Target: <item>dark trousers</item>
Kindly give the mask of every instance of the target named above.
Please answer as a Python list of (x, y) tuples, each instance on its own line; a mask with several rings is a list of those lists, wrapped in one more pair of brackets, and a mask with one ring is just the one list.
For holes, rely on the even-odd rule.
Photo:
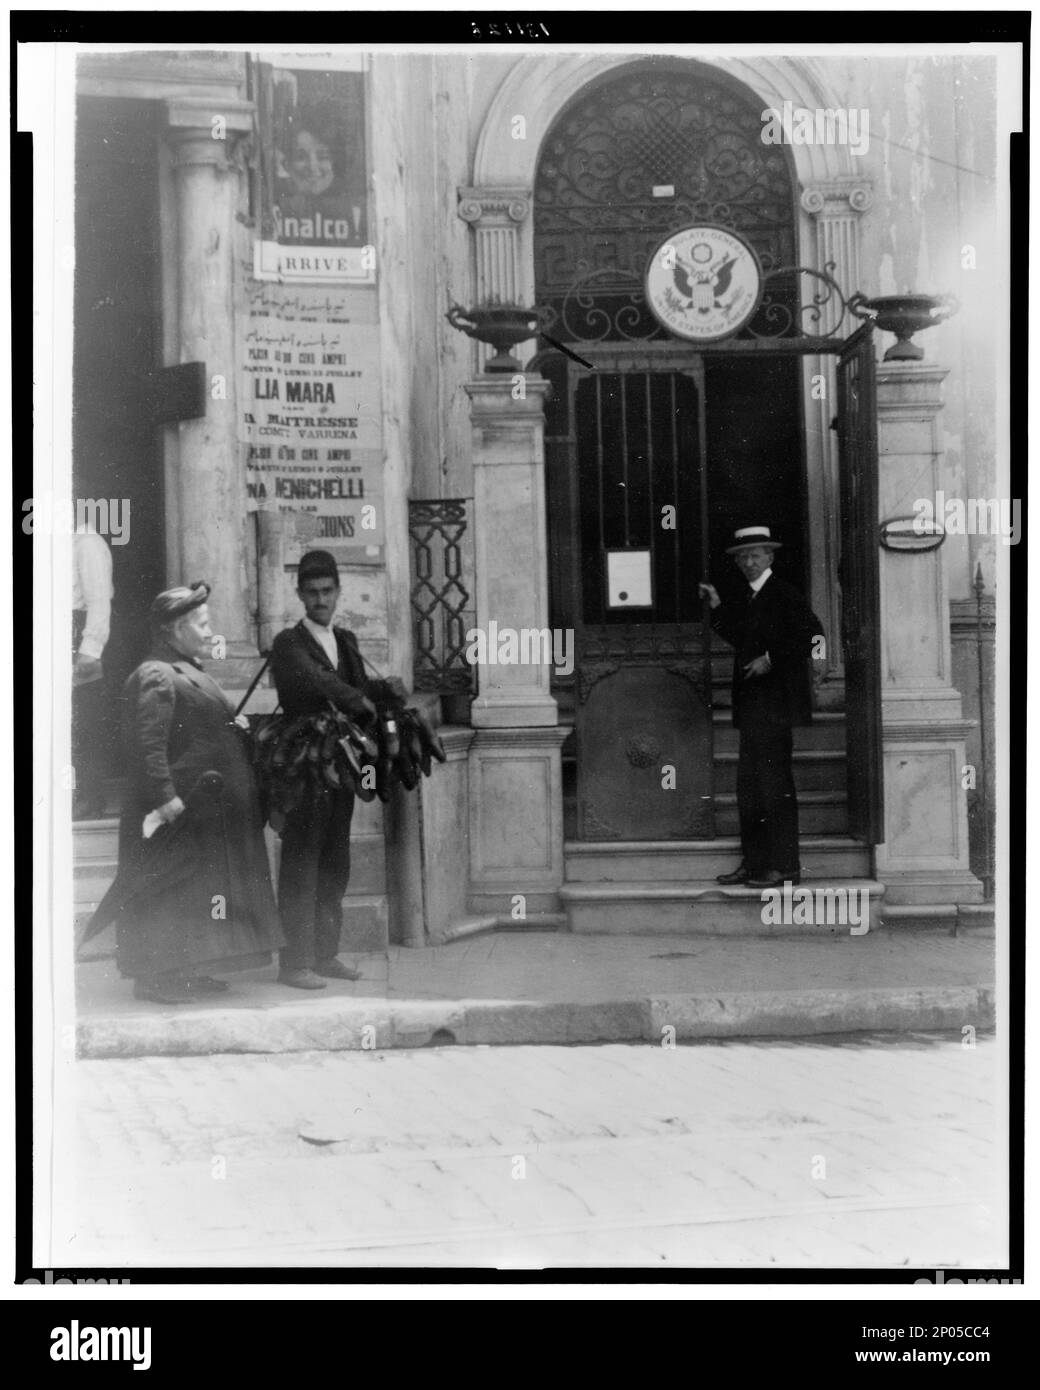
[(106, 686), (104, 680), (98, 680), (72, 688), (72, 753), (75, 776), (76, 801), (99, 815), (104, 810), (106, 769), (105, 750), (105, 720), (107, 704)]
[(756, 877), (772, 870), (787, 874), (800, 873), (797, 802), (792, 767), (792, 733), (789, 727), (752, 726), (740, 728), (737, 796), (744, 866)]
[(342, 789), (324, 795), (309, 815), (289, 818), (283, 831), (278, 891), (278, 905), (287, 946), (280, 953), (281, 967), (288, 969), (312, 968), (318, 963), (332, 959), (339, 952), (342, 917), (342, 900), (350, 878), (350, 827), (354, 804), (354, 791)]

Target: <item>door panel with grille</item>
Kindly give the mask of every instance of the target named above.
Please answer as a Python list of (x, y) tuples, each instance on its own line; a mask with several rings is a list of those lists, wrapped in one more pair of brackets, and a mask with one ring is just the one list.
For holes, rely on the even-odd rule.
[(677, 371), (604, 370), (571, 376), (576, 487), (574, 502), (579, 558), (570, 607), (576, 632), (576, 704), (578, 831), (583, 839), (680, 839), (713, 834), (710, 670), (697, 590), (703, 559), (704, 505), (702, 392), (695, 368), (689, 373)]

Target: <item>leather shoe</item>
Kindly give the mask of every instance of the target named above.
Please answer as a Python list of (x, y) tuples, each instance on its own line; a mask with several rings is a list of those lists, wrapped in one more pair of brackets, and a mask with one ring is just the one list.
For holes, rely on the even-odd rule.
[(317, 975), (313, 970), (306, 968), (299, 969), (283, 969), (278, 972), (278, 982), (298, 989), (313, 990), (321, 989), (326, 987), (326, 982)]
[(721, 874), (717, 876), (716, 880), (720, 885), (729, 886), (744, 884), (748, 882), (749, 872), (742, 863), (737, 869), (729, 873)]
[(230, 984), (225, 980), (205, 975), (198, 975), (185, 978), (182, 982), (182, 988), (190, 994), (218, 994), (227, 992)]
[(361, 979), (361, 972), (346, 965), (336, 958), (332, 958), (329, 960), (320, 962), (315, 965), (315, 974), (329, 978), (355, 981)]
[(771, 869), (767, 874), (747, 880), (747, 886), (753, 888), (779, 888), (789, 881), (796, 887), (800, 882), (800, 874), (785, 874)]
[(166, 1004), (177, 1004), (191, 1002), (191, 997), (180, 982), (174, 982), (158, 980), (138, 979), (134, 982), (133, 996), (135, 999)]

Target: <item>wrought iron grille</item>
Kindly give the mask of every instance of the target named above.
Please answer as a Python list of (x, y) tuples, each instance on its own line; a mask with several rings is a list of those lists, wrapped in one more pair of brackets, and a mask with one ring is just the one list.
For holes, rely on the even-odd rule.
[(642, 340), (667, 336), (645, 304), (641, 283), (650, 252), (670, 231), (699, 222), (725, 226), (741, 233), (756, 250), (771, 283), (772, 320), (765, 303), (744, 333), (778, 337), (777, 320), (788, 316), (787, 335), (804, 331), (793, 326), (798, 314), (798, 276), (792, 272), (796, 243), (792, 183), (783, 146), (762, 144), (761, 108), (728, 85), (695, 71), (641, 69), (599, 87), (562, 115), (547, 138), (535, 183), (534, 214), (537, 295), (544, 329), (571, 341)]
[(473, 688), (473, 669), (465, 659), (466, 633), (474, 621), (470, 592), (464, 581), (472, 572), (472, 556), (463, 553), (469, 542), (466, 499), (410, 500), (409, 505), (409, 527), (412, 561), (412, 605), (415, 641), (414, 684), (417, 690), (467, 694)]
[[(623, 275), (613, 268), (579, 277), (558, 301), (539, 304), (539, 330), (555, 339), (586, 345), (616, 341), (642, 342), (672, 337), (647, 308), (641, 272)], [(823, 272), (807, 267), (781, 266), (763, 275), (763, 296), (755, 316), (737, 337), (743, 340), (768, 340), (788, 338), (834, 338), (850, 332), (848, 320), (855, 326), (844, 292), (833, 277), (834, 263), (830, 261)]]

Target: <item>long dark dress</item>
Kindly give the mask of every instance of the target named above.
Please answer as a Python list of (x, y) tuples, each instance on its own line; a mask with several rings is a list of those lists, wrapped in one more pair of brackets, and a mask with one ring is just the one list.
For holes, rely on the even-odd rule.
[[(113, 919), (117, 925), (118, 967), (124, 977), (142, 978), (200, 967), (234, 970), (265, 963), (284, 943), (271, 884), (256, 784), (242, 730), (235, 725), (233, 706), (212, 678), (173, 649), (161, 644), (130, 676), (124, 689), (124, 730), (128, 778), (119, 836), (118, 876), (88, 929), (92, 934)], [(186, 812), (146, 840), (141, 829), (145, 816), (177, 795), (187, 804)], [(215, 796), (199, 792), (200, 778), (210, 770), (219, 774)]]

